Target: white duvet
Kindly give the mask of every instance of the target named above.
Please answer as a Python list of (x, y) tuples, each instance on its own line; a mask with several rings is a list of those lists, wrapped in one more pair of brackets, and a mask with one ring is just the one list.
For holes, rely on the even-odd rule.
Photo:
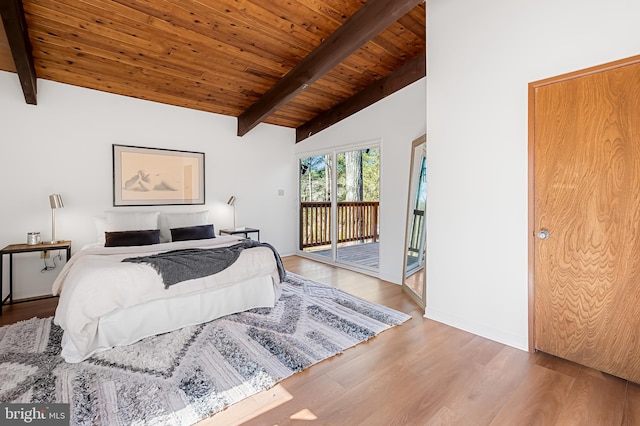
[[(69, 362), (78, 362), (97, 352), (116, 345), (132, 343), (149, 335), (169, 331), (195, 322), (194, 315), (185, 303), (200, 303), (194, 308), (207, 310), (198, 316), (200, 322), (211, 320), (211, 316), (243, 311), (258, 306), (273, 306), (279, 297), (281, 285), (273, 252), (268, 247), (259, 247), (243, 250), (235, 263), (228, 268), (214, 275), (177, 283), (166, 289), (159, 274), (150, 265), (121, 262), (124, 258), (150, 255), (171, 250), (190, 248), (211, 248), (231, 245), (240, 241), (235, 236), (222, 236), (213, 239), (166, 243), (134, 247), (104, 247), (98, 244), (85, 247), (71, 257), (53, 284), (52, 293), (60, 297), (54, 320), (64, 331), (62, 356)], [(129, 333), (124, 337), (110, 338), (106, 323), (101, 329), (100, 322), (105, 318), (123, 318), (149, 324), (130, 324), (132, 330), (143, 330)], [(179, 300), (179, 313), (172, 309), (171, 300)], [(210, 296), (211, 292), (219, 296), (226, 296), (226, 300)], [(128, 315), (127, 311), (144, 313), (144, 315)], [(157, 318), (160, 328), (154, 331), (154, 322)], [(126, 329), (129, 325), (117, 323), (117, 327)], [(158, 312), (148, 309), (151, 307), (161, 307)], [(172, 318), (173, 324), (168, 324), (164, 318)], [(260, 277), (269, 277), (269, 280), (254, 280)], [(223, 304), (217, 307), (209, 306), (216, 303)], [(247, 287), (261, 285), (262, 288)]]

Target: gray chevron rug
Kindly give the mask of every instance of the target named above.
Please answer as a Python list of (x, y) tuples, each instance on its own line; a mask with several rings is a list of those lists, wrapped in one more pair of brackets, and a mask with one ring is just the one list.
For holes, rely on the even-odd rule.
[(60, 356), (61, 329), (52, 323), (52, 318), (40, 319), (36, 318), (0, 328), (0, 403), (70, 403), (72, 425), (190, 425), (215, 413), (236, 402), (275, 385), (279, 381), (320, 361), (335, 355), (409, 319), (408, 315), (382, 306), (370, 303), (334, 288), (288, 273), (280, 300), (274, 308), (258, 309), (227, 316), (211, 322), (144, 339), (135, 344), (106, 351), (78, 364), (66, 364)]

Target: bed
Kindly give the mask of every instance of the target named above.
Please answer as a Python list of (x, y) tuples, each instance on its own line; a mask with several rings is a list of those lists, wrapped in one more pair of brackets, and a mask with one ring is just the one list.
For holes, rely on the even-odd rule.
[(260, 307), (273, 307), (280, 296), (282, 271), (277, 253), (267, 245), (243, 249), (231, 266), (215, 274), (182, 281), (167, 287), (157, 270), (148, 264), (123, 262), (123, 259), (155, 255), (175, 250), (212, 249), (237, 245), (242, 240), (235, 236), (220, 236), (213, 238), (159, 243), (150, 245), (105, 247), (103, 242), (87, 245), (73, 255), (63, 268), (53, 284), (53, 294), (60, 297), (54, 320), (63, 330), (61, 355), (67, 362), (74, 363), (82, 361), (98, 352), (133, 343), (143, 338), (212, 320), (229, 314)]

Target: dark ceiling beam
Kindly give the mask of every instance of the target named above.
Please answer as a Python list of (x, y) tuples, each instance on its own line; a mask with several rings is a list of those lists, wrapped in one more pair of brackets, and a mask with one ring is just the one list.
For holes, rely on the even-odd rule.
[(300, 126), (296, 130), (296, 143), (297, 143), (321, 131), (371, 105), (399, 90), (426, 76), (426, 53), (422, 52), (391, 74), (376, 81), (351, 97)]
[(362, 7), (315, 49), (273, 86), (259, 99), (238, 117), (238, 136), (243, 136), (310, 85), (323, 76), (357, 50), (411, 10), (415, 6), (424, 2), (424, 0), (368, 0)]
[(21, 0), (0, 0), (0, 14), (12, 54), (17, 72), (22, 88), (26, 102), (33, 105), (37, 105), (37, 88), (36, 75), (31, 45), (29, 40), (26, 21), (23, 6)]

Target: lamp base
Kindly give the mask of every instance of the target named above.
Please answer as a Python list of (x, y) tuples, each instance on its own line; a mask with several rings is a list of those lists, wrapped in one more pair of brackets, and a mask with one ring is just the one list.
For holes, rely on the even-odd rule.
[(46, 243), (51, 244), (55, 244), (59, 242), (60, 241), (55, 240), (57, 241), (49, 241)]

